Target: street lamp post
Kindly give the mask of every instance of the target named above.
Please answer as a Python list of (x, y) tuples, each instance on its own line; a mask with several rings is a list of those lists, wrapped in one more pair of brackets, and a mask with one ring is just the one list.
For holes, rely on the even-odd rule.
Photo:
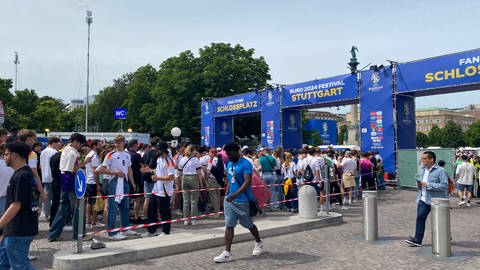
[(89, 64), (90, 52), (89, 54), (90, 48), (90, 27), (93, 21), (92, 15), (92, 11), (88, 10), (87, 9), (86, 16), (86, 22), (88, 26), (88, 34), (87, 53), (87, 73), (86, 92), (86, 97), (85, 116), (85, 132), (88, 132), (88, 116), (89, 96)]
[(171, 134), (174, 139), (174, 140), (171, 141), (171, 145), (174, 149), (175, 148), (178, 146), (178, 139), (181, 135), (181, 129), (177, 127), (174, 127), (173, 129), (172, 127)]

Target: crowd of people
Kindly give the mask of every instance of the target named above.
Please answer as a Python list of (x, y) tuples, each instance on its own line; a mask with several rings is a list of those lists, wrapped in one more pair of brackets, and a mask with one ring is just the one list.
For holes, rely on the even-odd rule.
[[(85, 217), (82, 231), (84, 240), (92, 239), (92, 235), (89, 230), (106, 227), (110, 240), (122, 240), (138, 233), (134, 230), (119, 231), (114, 228), (172, 220), (172, 214), (182, 215), (185, 226), (194, 226), (201, 222), (201, 215), (207, 213), (216, 216), (225, 209), (224, 198), (229, 198), (229, 181), (235, 178), (236, 168), (229, 166), (229, 157), (224, 149), (181, 144), (174, 148), (155, 136), (149, 144), (142, 144), (135, 140), (126, 141), (122, 135), (116, 136), (113, 141), (88, 140), (81, 133), (72, 133), (67, 144), (62, 145), (60, 138), (50, 137), (45, 148), (38, 142), (34, 130), (21, 130), (18, 135), (9, 135), (4, 129), (0, 129), (0, 217), (0, 228), (4, 228), (4, 237), (0, 249), (0, 259), (5, 255), (11, 265), (25, 262), (30, 243), (38, 232), (38, 218), (49, 221), (48, 241), (61, 241), (63, 230), (73, 230), (72, 240), (77, 240), (79, 230), (78, 226), (79, 210), (74, 190), (75, 173), (80, 169), (85, 169), (87, 184)], [(251, 165), (251, 180), (252, 195), (264, 212), (281, 211), (298, 212), (298, 190), (303, 185), (310, 185), (317, 191), (320, 212), (335, 207), (346, 209), (356, 199), (360, 199), (362, 190), (385, 190), (383, 159), (378, 152), (339, 151), (309, 147), (300, 149), (260, 148), (254, 151), (245, 145), (239, 152), (243, 161)], [(478, 184), (479, 158), (461, 155), (451, 182), (458, 181), (459, 204), (469, 206), (472, 196), (477, 196), (473, 190), (474, 183)], [(142, 237), (171, 234), (171, 223), (165, 223), (160, 226), (148, 226)], [(8, 254), (13, 242), (4, 240), (23, 241), (22, 252), (17, 254)], [(116, 225), (118, 212), (121, 225)], [(17, 201), (21, 201), (21, 207), (15, 206)]]

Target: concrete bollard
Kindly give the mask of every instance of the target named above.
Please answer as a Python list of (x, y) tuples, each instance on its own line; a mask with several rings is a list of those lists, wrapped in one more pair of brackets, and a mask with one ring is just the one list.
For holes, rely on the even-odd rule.
[(317, 211), (318, 205), (317, 194), (315, 188), (309, 185), (303, 185), (300, 189), (298, 193), (299, 205), (299, 217), (303, 219), (310, 219), (317, 218)]
[(432, 254), (436, 256), (447, 257), (451, 257), (451, 235), (450, 216), (449, 199), (433, 198), (431, 206), (432, 216), (431, 220), (432, 242)]
[(377, 204), (377, 191), (362, 191), (363, 207), (363, 239), (366, 241), (374, 241), (378, 240), (378, 227)]

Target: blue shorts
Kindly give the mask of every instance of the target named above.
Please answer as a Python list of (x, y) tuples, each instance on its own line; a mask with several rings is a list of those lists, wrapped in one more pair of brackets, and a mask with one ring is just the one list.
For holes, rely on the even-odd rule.
[(152, 194), (151, 194), (155, 183), (154, 182), (150, 182), (144, 181), (144, 190), (145, 194), (144, 197), (147, 198), (151, 198), (152, 196)]
[(238, 219), (242, 226), (248, 229), (252, 228), (254, 225), (251, 216), (250, 217), (249, 203), (248, 201), (244, 202), (227, 202), (225, 199), (224, 204), (225, 227), (235, 228)]
[(463, 192), (466, 188), (466, 191), (472, 193), (473, 191), (473, 185), (464, 185), (460, 183), (457, 183), (457, 187), (460, 192)]

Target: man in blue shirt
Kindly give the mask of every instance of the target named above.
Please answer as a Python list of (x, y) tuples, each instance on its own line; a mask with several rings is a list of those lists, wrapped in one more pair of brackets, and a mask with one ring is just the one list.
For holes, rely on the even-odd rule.
[(423, 239), (425, 228), (425, 222), (431, 210), (431, 203), (432, 198), (448, 198), (448, 177), (444, 169), (436, 164), (436, 156), (434, 152), (430, 151), (426, 151), (422, 155), (423, 168), (417, 180), (418, 193), (417, 196), (417, 208), (416, 229), (415, 236), (405, 240), (406, 243), (413, 247), (420, 247)]
[(227, 168), (228, 182), (226, 190), (229, 192), (225, 197), (224, 205), (225, 227), (226, 225), (225, 236), (225, 250), (218, 256), (213, 259), (216, 263), (228, 262), (232, 260), (231, 246), (234, 235), (234, 229), (238, 219), (242, 226), (250, 230), (250, 231), (255, 238), (256, 242), (252, 255), (257, 256), (263, 252), (263, 244), (260, 238), (257, 227), (253, 224), (249, 209), (249, 201), (254, 199), (251, 187), (251, 183), (253, 167), (251, 163), (240, 155), (240, 146), (235, 143), (230, 143), (223, 148), (227, 154), (229, 161)]

